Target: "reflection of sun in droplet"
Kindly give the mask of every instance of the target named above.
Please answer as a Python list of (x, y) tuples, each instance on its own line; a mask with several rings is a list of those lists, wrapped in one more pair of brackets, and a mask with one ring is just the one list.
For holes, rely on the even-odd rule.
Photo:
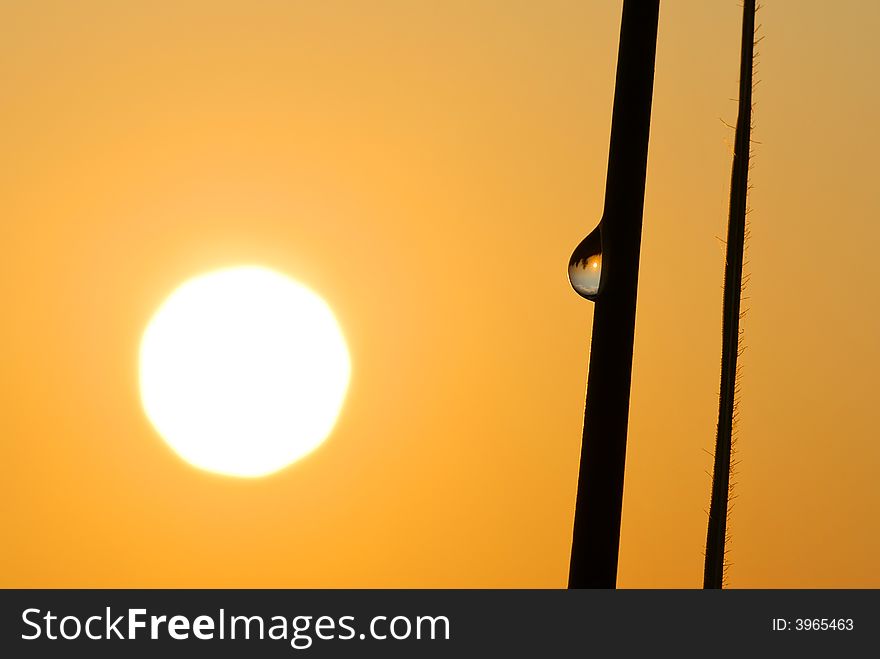
[(350, 378), (350, 359), (343, 334), (330, 308), (318, 295), (284, 275), (261, 267), (236, 267), (209, 273), (189, 280), (176, 289), (153, 316), (143, 336), (140, 349), (140, 389), (144, 411), (160, 435), (185, 460), (202, 469), (228, 475), (248, 477), (261, 476), (279, 470), (316, 448), (330, 434), (341, 408)]
[(602, 265), (601, 222), (586, 238), (579, 243), (570, 257), (568, 267), (568, 274), (569, 282), (577, 293), (587, 299), (594, 300), (598, 294), (601, 281)]

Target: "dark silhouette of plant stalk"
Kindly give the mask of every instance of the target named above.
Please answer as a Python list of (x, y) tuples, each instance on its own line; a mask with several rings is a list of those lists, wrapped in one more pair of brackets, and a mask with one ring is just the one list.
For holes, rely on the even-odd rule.
[[(616, 588), (634, 340), (639, 264), (659, 10), (659, 0), (623, 0), (603, 217), (600, 221), (601, 281), (593, 297), (578, 293), (595, 301), (581, 453), (573, 530), (569, 588)], [(581, 263), (582, 247), (596, 248), (594, 231), (576, 248), (568, 267)]]
[(747, 209), (749, 164), (750, 160), (756, 1), (744, 0), (741, 50), (738, 115), (736, 123), (727, 237), (723, 300), (721, 379), (719, 402), (719, 410), (704, 570), (704, 588), (713, 589), (722, 588), (725, 572), (725, 561), (731, 480), (731, 464), (738, 383), (737, 361), (741, 348), (741, 299), (743, 283), (743, 267)]

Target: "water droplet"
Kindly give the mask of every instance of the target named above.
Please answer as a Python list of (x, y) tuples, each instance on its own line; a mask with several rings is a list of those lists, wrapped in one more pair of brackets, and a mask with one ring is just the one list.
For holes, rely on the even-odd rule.
[(589, 234), (576, 248), (571, 257), (568, 268), (568, 274), (571, 285), (578, 294), (587, 299), (595, 301), (600, 291), (602, 268), (602, 253), (601, 224)]

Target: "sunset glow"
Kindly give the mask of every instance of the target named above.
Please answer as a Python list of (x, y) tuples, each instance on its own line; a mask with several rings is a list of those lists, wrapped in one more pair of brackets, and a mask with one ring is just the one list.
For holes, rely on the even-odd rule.
[(263, 268), (243, 267), (218, 271), (189, 280), (172, 293), (152, 319), (143, 336), (140, 352), (140, 385), (143, 407), (156, 430), (183, 459), (200, 468), (223, 474), (246, 477), (263, 476), (284, 467), (313, 450), (326, 438), (335, 423), (348, 385), (350, 366), (345, 340), (329, 307), (315, 294), (285, 276)]

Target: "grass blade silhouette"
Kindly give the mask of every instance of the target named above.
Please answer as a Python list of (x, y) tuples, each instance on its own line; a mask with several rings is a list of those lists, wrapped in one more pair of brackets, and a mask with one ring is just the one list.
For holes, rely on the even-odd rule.
[(737, 361), (740, 350), (741, 295), (743, 282), (743, 264), (746, 224), (750, 151), (756, 0), (744, 0), (740, 70), (738, 118), (736, 125), (731, 184), (723, 299), (721, 379), (719, 402), (719, 410), (704, 569), (704, 588), (713, 589), (723, 588), (731, 476), (731, 461), (737, 385)]
[[(601, 221), (601, 283), (596, 291), (583, 428), (583, 435), (573, 529), (569, 581), (569, 588), (616, 588), (631, 382), (638, 276), (659, 11), (659, 0), (623, 0), (604, 207)], [(572, 256), (569, 268), (580, 259), (580, 244)]]

